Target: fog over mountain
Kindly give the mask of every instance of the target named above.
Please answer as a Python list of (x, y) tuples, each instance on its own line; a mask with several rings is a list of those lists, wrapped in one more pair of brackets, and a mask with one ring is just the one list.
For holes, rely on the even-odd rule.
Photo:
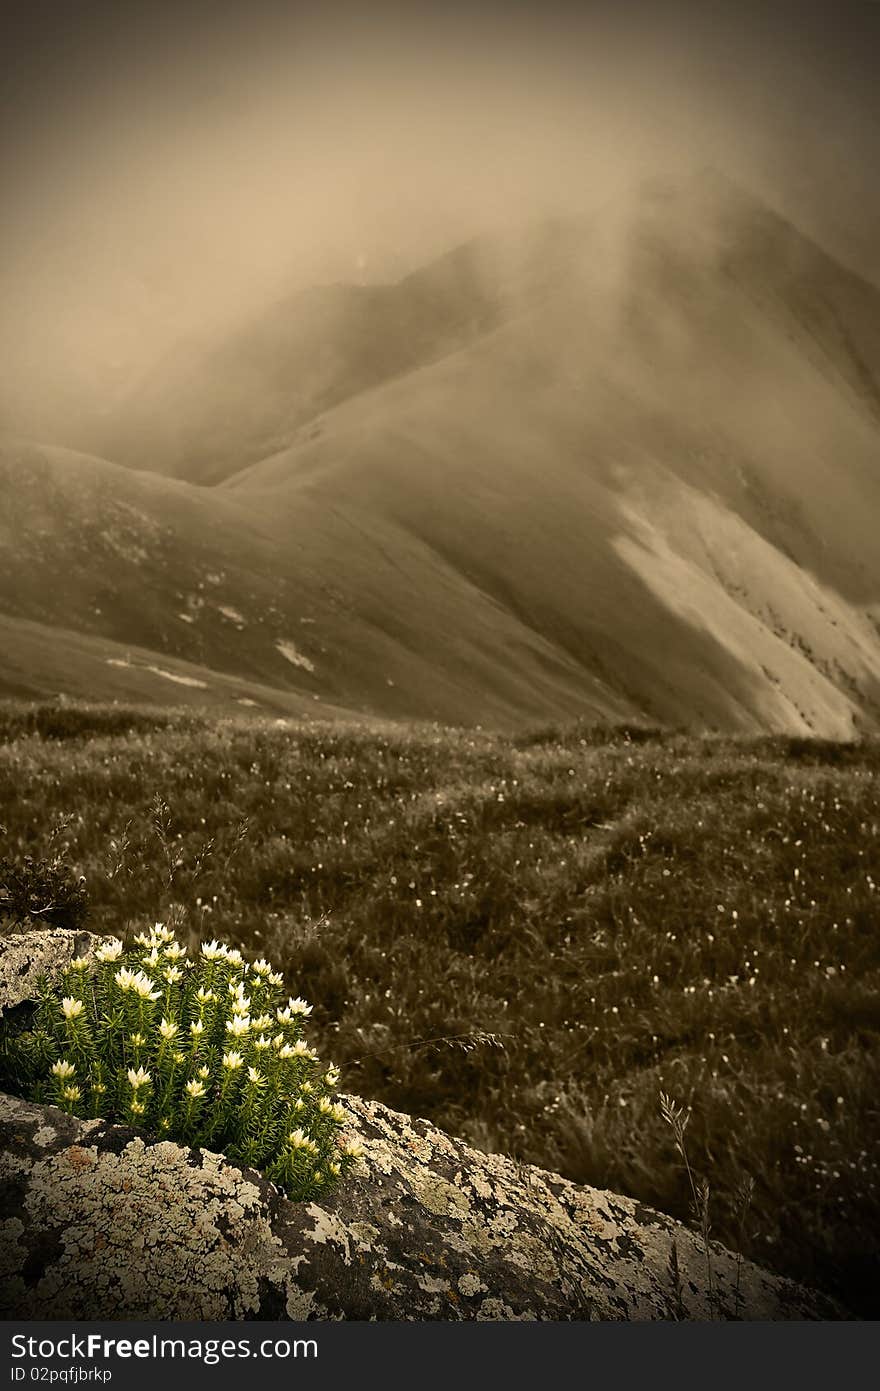
[(115, 443), (115, 462), (21, 441), (4, 449), (0, 563), (8, 632), (7, 689), (238, 702), (263, 711), (309, 702), (356, 712), (508, 725), (554, 717), (639, 718), (720, 728), (780, 729), (842, 737), (877, 725), (880, 714), (880, 559), (874, 533), (880, 493), (880, 293), (730, 179), (708, 170), (692, 179), (643, 187), (623, 237), (600, 219), (533, 224), (515, 236), (478, 239), (388, 286), (335, 286), (296, 295), (204, 352), (169, 360), (91, 427)]
[(6, 193), (0, 243), (1, 427), (63, 445), (89, 448), (87, 424), (169, 363), (207, 354), (302, 291), (333, 284), (381, 285), (398, 280), (475, 236), (495, 235), (552, 217), (614, 216), (612, 240), (626, 227), (633, 193), (649, 177), (679, 178), (707, 164), (722, 169), (875, 283), (880, 279), (880, 191), (876, 174), (880, 108), (871, 58), (880, 40), (876, 7), (846, 0), (833, 10), (815, 0), (696, 5), (692, 0), (582, 0), (578, 4), (396, 2), (308, 4), (293, 0), (183, 0), (173, 5), (83, 0), (65, 12), (49, 0), (13, 1), (3, 17), (11, 61), (0, 76), (0, 184)]
[(5, 76), (0, 172), (17, 190), (2, 237), (0, 608), (6, 653), (0, 691), (217, 703), (227, 709), (335, 712), (503, 724), (582, 716), (848, 736), (880, 719), (880, 562), (875, 538), (880, 472), (879, 196), (870, 153), (879, 115), (865, 53), (871, 17), (824, 35), (817, 8), (745, 6), (711, 15), (672, 0), (663, 6), (554, 8), (540, 18), (527, 6), (337, 8), (330, 19), (304, 8), (260, 4), (246, 24), (236, 7), (84, 10), (77, 29), (21, 26), (23, 63)]

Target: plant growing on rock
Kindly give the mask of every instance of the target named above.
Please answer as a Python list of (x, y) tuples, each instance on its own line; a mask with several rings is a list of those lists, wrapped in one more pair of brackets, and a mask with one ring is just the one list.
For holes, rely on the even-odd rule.
[(203, 944), (193, 961), (168, 927), (158, 924), (126, 950), (118, 939), (107, 939), (92, 958), (75, 958), (57, 983), (44, 983), (35, 1011), (24, 1027), (7, 1024), (0, 1046), (0, 1064), (9, 1086), (32, 1100), (54, 1104), (73, 1114), (125, 1122), (167, 1139), (224, 1152), (233, 1162), (260, 1168), (295, 1200), (307, 1200), (326, 1192), (351, 1167), (359, 1151), (356, 1144), (341, 1142), (345, 1113), (332, 1096), (340, 1076), (334, 1067), (324, 1068), (303, 1037), (303, 1025), (312, 1008), (300, 998), (284, 999), (282, 978), (265, 959), (247, 963), (240, 952), (216, 941)]

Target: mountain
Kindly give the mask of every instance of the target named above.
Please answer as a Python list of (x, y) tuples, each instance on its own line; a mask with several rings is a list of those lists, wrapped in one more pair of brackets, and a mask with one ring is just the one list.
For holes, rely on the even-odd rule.
[(195, 482), (212, 483), (290, 443), (300, 426), (347, 398), (472, 343), (515, 312), (519, 301), (540, 292), (546, 272), (559, 278), (578, 250), (577, 229), (558, 221), (495, 242), (471, 241), (394, 284), (322, 286), (284, 298), (218, 342), (184, 342), (118, 398), (104, 414), (81, 427), (81, 434), (98, 453), (128, 465), (166, 472)]
[[(259, 711), (308, 709), (311, 714), (413, 715), (468, 723), (473, 714), (502, 725), (583, 711), (590, 684), (585, 673), (406, 533), (376, 521), (367, 547), (353, 548), (349, 521), (325, 509), (298, 508), (299, 541), (292, 545), (287, 526), (231, 491), (201, 488), (55, 447), (12, 442), (0, 448), (0, 605), (6, 656), (0, 668), (0, 693), (87, 695), (177, 703), (182, 699), (245, 704)], [(431, 633), (413, 642), (413, 594), (400, 583), (401, 567), (410, 567), (430, 606)], [(598, 719), (610, 708), (621, 716), (635, 713), (628, 703), (599, 693), (592, 707)]]
[[(12, 618), (126, 645), (354, 712), (504, 725), (577, 716), (847, 736), (880, 723), (880, 551), (875, 536), (880, 498), (880, 293), (751, 196), (710, 174), (680, 189), (654, 188), (595, 226), (553, 225), (512, 244), (474, 243), (393, 287), (337, 287), (278, 310), (204, 359), (185, 363), (170, 385), (153, 381), (128, 421), (153, 420), (142, 447), (167, 478), (48, 447), (10, 445), (0, 459), (0, 608)], [(285, 446), (251, 463), (256, 451), (274, 438)], [(152, 445), (161, 428), (175, 447)]]

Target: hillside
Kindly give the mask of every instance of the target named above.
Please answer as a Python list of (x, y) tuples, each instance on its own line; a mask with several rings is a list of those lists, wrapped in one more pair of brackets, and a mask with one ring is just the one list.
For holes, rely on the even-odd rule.
[(583, 238), (578, 228), (552, 223), (492, 241), (473, 240), (395, 283), (321, 286), (283, 298), (216, 342), (185, 341), (141, 379), (133, 383), (110, 410), (82, 428), (99, 452), (131, 466), (155, 469), (200, 483), (212, 483), (290, 443), (300, 426), (349, 397), (429, 363), (475, 341), (517, 312), (517, 305), (540, 294), (548, 281), (559, 287), (569, 277)]
[[(659, 198), (634, 231), (614, 295), (586, 273), (469, 348), (340, 406), (310, 427), (299, 444), (233, 477), (224, 488), (258, 509), (294, 545), (301, 544), (301, 518), (344, 516), (352, 529), (340, 574), (356, 554), (374, 548), (388, 522), (426, 545), (487, 596), (651, 718), (746, 728), (781, 728), (842, 736), (878, 720), (880, 559), (874, 527), (880, 504), (880, 444), (876, 384), (880, 377), (880, 297), (769, 213), (710, 186), (682, 205)], [(430, 594), (419, 574), (406, 570), (414, 598), (413, 639), (430, 615)]]
[[(141, 399), (150, 418), (194, 441), (179, 455), (157, 447), (150, 474), (56, 448), (11, 443), (0, 456), (0, 609), (10, 618), (136, 647), (216, 673), (362, 714), (506, 727), (575, 716), (844, 737), (880, 726), (880, 292), (839, 265), (775, 214), (713, 175), (680, 190), (649, 189), (626, 216), (595, 227), (557, 225), (511, 245), (475, 243), (392, 287), (336, 287), (283, 307), (206, 358), (171, 366)], [(58, 661), (28, 682), (24, 655), (0, 689), (37, 694), (84, 691), (59, 645)], [(173, 468), (225, 480), (212, 488), (159, 475)], [(229, 473), (272, 437), (291, 441), (266, 458)], [(167, 699), (139, 679), (128, 699)], [(112, 688), (97, 681), (91, 695), (119, 694), (117, 668)]]
[[(658, 1107), (661, 1089), (692, 1110), (687, 1140), (691, 1164), (710, 1183), (712, 1235), (768, 1266), (835, 1293), (847, 1307), (876, 1316), (880, 1256), (877, 865), (880, 830), (880, 744), (849, 746), (786, 738), (739, 739), (573, 726), (506, 737), (422, 727), (297, 727), (128, 709), (11, 706), (0, 709), (0, 798), (6, 830), (0, 855), (61, 854), (88, 882), (92, 930), (120, 932), (177, 913), (193, 936), (227, 938), (275, 961), (295, 990), (316, 1005), (310, 1022), (320, 1056), (340, 1063), (345, 1088), (435, 1122), (482, 1150), (505, 1153), (690, 1220), (689, 1185)], [(749, 1176), (756, 1184), (747, 1213), (742, 1210), (741, 1188)], [(171, 890), (160, 832), (174, 849)]]
[[(515, 724), (526, 714), (544, 719), (591, 709), (597, 716), (633, 714), (634, 708), (477, 589), (454, 568), (400, 528), (375, 522), (367, 545), (352, 546), (349, 520), (324, 507), (298, 509), (300, 534), (294, 543), (276, 520), (227, 493), (199, 488), (56, 448), (13, 443), (0, 450), (0, 605), (9, 646), (0, 673), (0, 693), (89, 695), (166, 702), (172, 691), (160, 677), (146, 681), (124, 662), (127, 648), (146, 649), (135, 665), (167, 667), (170, 659), (190, 664), (207, 692), (234, 687), (261, 707), (293, 697), (379, 714)], [(408, 569), (425, 595), (427, 627), (413, 607), (413, 589), (400, 584)], [(111, 641), (100, 662), (84, 662), (83, 639)], [(36, 658), (34, 624), (67, 636), (44, 641)]]

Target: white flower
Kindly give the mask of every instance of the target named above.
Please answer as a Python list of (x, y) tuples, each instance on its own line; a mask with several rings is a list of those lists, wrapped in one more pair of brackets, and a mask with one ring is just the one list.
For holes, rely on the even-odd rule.
[(251, 1083), (257, 1086), (261, 1085), (264, 1081), (263, 1075), (254, 1067), (250, 1066), (248, 1069), (248, 1078)]
[(114, 979), (122, 991), (133, 991), (142, 999), (158, 1000), (159, 992), (153, 992), (153, 982), (142, 972), (133, 972), (123, 967), (116, 974)]
[(191, 1022), (189, 1026), (190, 1033), (195, 1037), (199, 1037), (203, 1034), (205, 1026), (203, 1020), (199, 1019)]
[(129, 1035), (129, 1041), (133, 1048), (137, 1049), (145, 1047), (146, 1039), (142, 1033), (138, 1032)]
[(208, 1066), (203, 1064), (197, 1070), (197, 1075), (201, 1080), (206, 1081), (210, 1075), (210, 1070)]
[(228, 1070), (233, 1071), (239, 1068), (243, 1065), (243, 1058), (240, 1052), (232, 1050), (223, 1054), (222, 1059), (222, 1066)]
[(179, 1028), (178, 1024), (163, 1017), (159, 1024), (159, 1031), (162, 1038), (166, 1040), (171, 1040), (177, 1035)]
[(324, 1081), (328, 1088), (333, 1089), (338, 1085), (340, 1078), (340, 1074), (336, 1066), (331, 1064), (328, 1068), (324, 1076)]
[(262, 1034), (253, 1040), (253, 1047), (258, 1051), (262, 1051), (267, 1050), (270, 1046), (270, 1040), (264, 1035)]
[(137, 1090), (141, 1087), (150, 1083), (151, 1079), (150, 1073), (141, 1066), (137, 1069), (128, 1069), (127, 1074), (127, 1078), (133, 1090)]
[(165, 981), (171, 984), (175, 984), (181, 979), (182, 975), (181, 969), (175, 965), (166, 968), (163, 974)]
[(75, 1066), (66, 1060), (60, 1059), (53, 1064), (51, 1068), (51, 1073), (62, 1081), (67, 1080), (75, 1075)]
[(76, 957), (70, 963), (70, 970), (83, 971), (90, 969), (90, 963), (88, 959), (83, 957)]
[(306, 1057), (311, 1056), (311, 1051), (306, 1043), (303, 1039), (298, 1039), (292, 1047), (292, 1055), (298, 1057)]
[(249, 1012), (250, 1000), (246, 999), (238, 999), (234, 1000), (231, 1007), (233, 1016), (240, 1017), (247, 1017)]
[(211, 990), (206, 990), (201, 987), (195, 993), (195, 999), (200, 1003), (204, 1004), (217, 1000), (217, 996), (215, 992)]
[(150, 933), (152, 940), (164, 943), (169, 943), (174, 941), (174, 934), (172, 930), (161, 923), (155, 923)]
[(221, 945), (216, 939), (208, 943), (202, 943), (201, 948), (201, 954), (208, 960), (214, 960), (226, 956), (227, 952), (226, 947)]
[(116, 938), (112, 938), (102, 944), (97, 950), (95, 954), (96, 960), (103, 963), (117, 960), (121, 954), (123, 949), (123, 945), (122, 941)]
[(341, 1106), (333, 1103), (326, 1097), (322, 1097), (318, 1104), (318, 1108), (321, 1113), (331, 1118), (338, 1123), (344, 1122), (347, 1118), (346, 1113)]
[(203, 1081), (194, 1079), (189, 1081), (185, 1085), (185, 1090), (188, 1095), (195, 1099), (202, 1098), (205, 1094), (205, 1089)]
[(328, 1170), (333, 1177), (339, 1177), (341, 1170), (339, 1165), (334, 1161), (328, 1161)]
[(175, 941), (164, 947), (164, 955), (172, 961), (176, 961), (186, 955), (186, 948), (179, 943)]
[(160, 992), (153, 989), (154, 982), (142, 972), (137, 972), (133, 979), (132, 988), (141, 999), (155, 1001), (160, 998)]
[(251, 1025), (250, 1019), (246, 1017), (242, 1018), (237, 1016), (227, 1021), (226, 1026), (226, 1031), (230, 1033), (235, 1037), (241, 1037), (249, 1032)]
[(300, 997), (289, 998), (287, 1007), (292, 1015), (299, 1015), (304, 1017), (310, 1015), (313, 1007)]
[(303, 1150), (312, 1153), (317, 1153), (317, 1147), (311, 1139), (307, 1137), (301, 1128), (297, 1128), (288, 1135), (288, 1142), (291, 1147), (296, 1150)]
[(63, 1088), (61, 1092), (62, 1098), (67, 1101), (75, 1102), (81, 1099), (81, 1092), (79, 1087), (75, 1085), (71, 1085)]
[(237, 949), (233, 949), (225, 948), (225, 954), (229, 962), (236, 965), (243, 965), (243, 959), (241, 951)]
[(176, 1064), (181, 1064), (185, 1062), (185, 1056), (184, 1051), (176, 1050), (173, 1055), (173, 1059)]
[(271, 1028), (273, 1023), (272, 1017), (266, 1013), (252, 1020), (252, 1027), (256, 1030), (264, 1032)]
[(82, 1001), (66, 995), (62, 1000), (62, 1012), (65, 1018), (69, 1020), (77, 1018), (83, 1013), (84, 1005)]
[(270, 974), (272, 969), (270, 963), (263, 958), (260, 958), (252, 964), (252, 969), (255, 974), (262, 976)]
[(150, 939), (145, 933), (139, 933), (134, 936), (134, 941), (135, 943), (146, 947), (150, 945)]
[(304, 1109), (305, 1104), (302, 1098), (299, 1096), (293, 1104), (291, 1109), (295, 1112), (298, 1112)]
[(275, 986), (282, 986), (284, 982), (283, 979), (283, 975), (279, 972), (272, 972), (267, 978), (269, 983)]
[(158, 948), (154, 947), (150, 953), (144, 958), (144, 965), (149, 967), (152, 969), (158, 966), (160, 958)]
[(130, 1104), (130, 1109), (133, 1114), (140, 1115), (144, 1114), (146, 1109), (145, 1105), (136, 1099), (133, 1099)]

